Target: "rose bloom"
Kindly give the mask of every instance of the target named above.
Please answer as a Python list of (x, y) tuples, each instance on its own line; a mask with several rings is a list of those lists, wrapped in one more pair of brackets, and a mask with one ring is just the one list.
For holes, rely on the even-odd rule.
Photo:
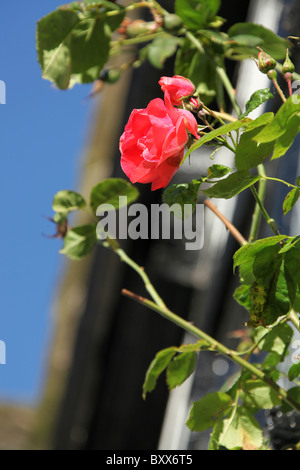
[(195, 88), (191, 81), (179, 75), (176, 75), (172, 77), (163, 77), (159, 80), (159, 84), (163, 92), (169, 91), (168, 92), (170, 96), (171, 102), (174, 106), (181, 106), (182, 103), (180, 98), (191, 95), (195, 92)]
[(148, 105), (146, 109), (134, 109), (131, 114), (120, 139), (121, 167), (132, 183), (152, 183), (151, 191), (161, 188), (166, 187), (179, 167), (184, 155), (184, 148), (188, 140), (188, 130), (198, 139), (197, 130), (197, 122), (193, 114), (188, 111), (174, 108), (171, 104), (170, 98), (168, 92), (165, 93), (165, 101), (159, 98), (152, 100)]

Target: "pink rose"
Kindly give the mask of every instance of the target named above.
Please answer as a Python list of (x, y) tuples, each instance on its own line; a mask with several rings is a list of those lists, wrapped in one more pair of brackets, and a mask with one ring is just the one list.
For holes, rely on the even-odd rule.
[(197, 130), (197, 122), (194, 116), (188, 111), (174, 108), (171, 104), (170, 98), (167, 91), (165, 94), (165, 101), (159, 98), (152, 100), (148, 105), (146, 109), (134, 109), (131, 114), (120, 139), (121, 167), (132, 183), (152, 183), (151, 191), (167, 186), (171, 179), (178, 169), (183, 158), (184, 152), (184, 148), (188, 140), (188, 130), (198, 139)]
[(159, 84), (163, 92), (169, 91), (168, 92), (170, 96), (171, 102), (174, 106), (181, 106), (182, 103), (181, 98), (188, 96), (193, 95), (195, 91), (195, 88), (191, 81), (179, 75), (176, 75), (172, 77), (163, 77), (159, 80)]

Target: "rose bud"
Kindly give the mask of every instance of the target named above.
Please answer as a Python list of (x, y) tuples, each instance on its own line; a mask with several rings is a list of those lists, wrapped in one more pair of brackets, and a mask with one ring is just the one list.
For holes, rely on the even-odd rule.
[(193, 83), (189, 80), (179, 75), (176, 75), (172, 77), (161, 77), (158, 83), (161, 87), (162, 91), (164, 92), (168, 91), (171, 101), (172, 105), (177, 106), (182, 106), (182, 98), (188, 97), (194, 94), (195, 90)]

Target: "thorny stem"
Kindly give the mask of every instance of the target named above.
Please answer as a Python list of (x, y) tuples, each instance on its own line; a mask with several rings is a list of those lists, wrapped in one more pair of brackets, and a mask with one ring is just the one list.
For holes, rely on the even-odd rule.
[(279, 235), (279, 233), (275, 225), (274, 219), (270, 218), (254, 186), (251, 186), (250, 188), (255, 199), (261, 211), (261, 212), (265, 219), (268, 224), (272, 230), (276, 235)]
[(272, 79), (272, 81), (277, 91), (281, 98), (284, 103), (286, 102), (286, 99), (276, 79)]
[[(231, 83), (224, 68), (220, 66), (216, 65), (216, 73), (218, 74), (229, 97), (233, 107), (238, 117), (242, 116), (242, 111), (236, 100), (235, 93)], [(186, 36), (195, 46), (199, 51), (200, 53), (204, 54), (204, 53), (212, 60), (210, 56), (207, 54), (202, 45), (198, 40), (190, 31), (186, 31)]]
[(240, 356), (235, 354), (235, 352), (216, 340), (212, 337), (189, 322), (180, 317), (165, 307), (161, 307), (152, 301), (138, 295), (123, 288), (122, 294), (129, 298), (134, 300), (159, 314), (176, 325), (200, 339), (204, 340), (209, 344), (211, 349), (216, 351), (225, 356), (243, 368), (249, 371), (249, 372), (269, 385), (284, 401), (297, 410), (300, 411), (300, 405), (290, 398), (285, 390), (278, 385), (260, 369), (253, 364), (248, 362)]
[[(255, 207), (252, 218), (252, 223), (250, 228), (250, 232), (248, 241), (253, 242), (257, 238), (261, 217), (261, 209), (259, 203), (256, 201)], [(263, 205), (266, 187), (266, 180), (262, 178), (259, 182), (258, 191), (258, 196)], [(265, 170), (263, 164), (259, 164), (257, 168), (258, 170), (258, 174), (263, 177), (267, 174), (265, 174)]]
[(114, 238), (107, 237), (103, 245), (108, 247), (114, 251), (120, 258), (124, 262), (130, 267), (139, 275), (143, 282), (146, 289), (153, 300), (158, 306), (162, 308), (167, 308), (164, 302), (155, 289), (150, 280), (143, 267), (138, 265), (135, 261), (132, 260), (120, 246), (117, 240), (113, 239)]
[(264, 175), (263, 177), (262, 175), (262, 179), (275, 181), (280, 182), (284, 184), (289, 187), (293, 188), (300, 189), (299, 186), (297, 186), (287, 182), (284, 180), (277, 178), (273, 177), (269, 177)]
[(225, 226), (241, 246), (246, 245), (248, 242), (246, 240), (232, 223), (225, 217), (209, 199), (205, 199), (204, 203), (210, 210), (216, 214), (219, 219), (223, 222)]

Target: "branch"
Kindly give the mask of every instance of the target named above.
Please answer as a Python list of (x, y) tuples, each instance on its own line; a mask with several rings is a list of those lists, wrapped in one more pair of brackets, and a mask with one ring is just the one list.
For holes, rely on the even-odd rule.
[(204, 203), (210, 210), (216, 214), (219, 219), (223, 222), (226, 227), (241, 246), (245, 245), (248, 243), (235, 226), (223, 215), (209, 199), (205, 199)]
[(300, 411), (300, 404), (296, 402), (288, 396), (288, 393), (278, 385), (261, 370), (251, 363), (244, 359), (215, 339), (186, 320), (172, 312), (167, 307), (163, 308), (153, 302), (130, 291), (123, 289), (122, 294), (127, 297), (134, 300), (159, 314), (176, 325), (200, 339), (205, 340), (210, 346), (214, 350), (225, 356), (258, 378), (262, 380), (272, 388), (282, 399), (284, 401), (297, 410)]

